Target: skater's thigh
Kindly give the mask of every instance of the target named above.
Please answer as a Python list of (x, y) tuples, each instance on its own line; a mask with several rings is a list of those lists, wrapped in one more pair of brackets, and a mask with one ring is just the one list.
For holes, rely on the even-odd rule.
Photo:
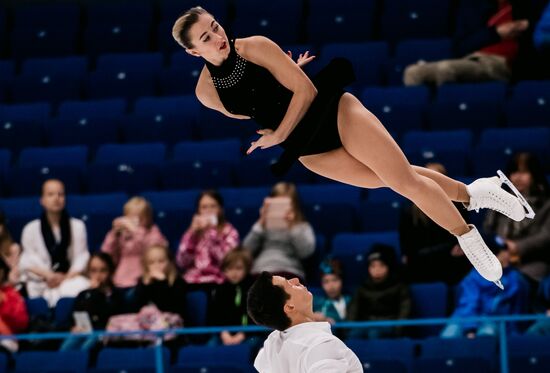
[(325, 153), (299, 157), (299, 161), (311, 171), (321, 176), (347, 184), (365, 188), (375, 188), (384, 187), (385, 185), (371, 169), (352, 156), (342, 147)]

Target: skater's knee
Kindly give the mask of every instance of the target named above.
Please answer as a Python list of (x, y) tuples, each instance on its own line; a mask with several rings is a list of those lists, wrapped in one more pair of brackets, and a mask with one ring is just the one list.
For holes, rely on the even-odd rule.
[(414, 200), (416, 193), (425, 193), (426, 191), (425, 182), (423, 177), (414, 171), (414, 170), (411, 166), (409, 169), (400, 171), (395, 179), (387, 182), (388, 186), (396, 192), (409, 199)]

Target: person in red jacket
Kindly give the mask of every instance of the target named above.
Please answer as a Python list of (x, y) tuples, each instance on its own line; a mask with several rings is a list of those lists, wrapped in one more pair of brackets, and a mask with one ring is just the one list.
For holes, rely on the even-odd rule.
[[(0, 335), (10, 335), (23, 332), (28, 327), (29, 318), (25, 302), (23, 298), (16, 289), (11, 286), (8, 282), (10, 268), (2, 258), (0, 258)], [(0, 345), (13, 352), (18, 349), (17, 343), (13, 340), (4, 339), (0, 341)]]

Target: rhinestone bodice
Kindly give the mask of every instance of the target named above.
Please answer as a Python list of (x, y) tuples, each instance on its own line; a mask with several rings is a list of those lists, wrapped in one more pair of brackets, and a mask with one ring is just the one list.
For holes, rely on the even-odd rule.
[(234, 66), (233, 70), (228, 75), (224, 77), (220, 77), (212, 75), (212, 79), (214, 86), (218, 89), (230, 88), (236, 85), (240, 80), (244, 74), (246, 69), (247, 61), (239, 55), (235, 53), (236, 54)]

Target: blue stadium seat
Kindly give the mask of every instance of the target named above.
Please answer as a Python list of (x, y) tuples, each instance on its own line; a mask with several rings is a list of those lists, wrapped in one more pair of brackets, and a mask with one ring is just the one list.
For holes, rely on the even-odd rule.
[(550, 126), (550, 81), (524, 81), (518, 83), (514, 89), (512, 96), (506, 106), (507, 118), (507, 122), (510, 127), (519, 126), (517, 127), (530, 126)]
[[(9, 371), (8, 370), (8, 357), (9, 357), (7, 353), (2, 352), (1, 354), (0, 352), (0, 371), (5, 372)], [(0, 11), (1, 13), (1, 9)]]
[(89, 358), (88, 351), (24, 351), (15, 355), (15, 372), (19, 373), (36, 372), (38, 366), (40, 372), (52, 373), (56, 372), (63, 373), (86, 373)]
[(297, 189), (302, 203), (304, 204), (325, 203), (342, 203), (350, 205), (357, 205), (360, 200), (361, 189), (351, 186), (333, 183), (332, 184), (322, 185), (299, 185)]
[(146, 71), (159, 73), (163, 66), (163, 55), (158, 52), (152, 52), (150, 53), (121, 53), (105, 54), (98, 57), (96, 71), (116, 73), (123, 71), (139, 72)]
[[(87, 231), (87, 238), (89, 251), (92, 252), (99, 251), (104, 240), (107, 234), (111, 229), (113, 220), (122, 215), (122, 211), (118, 211), (116, 212), (91, 212), (80, 215), (73, 215), (76, 217), (84, 221)], [(122, 210), (122, 205), (118, 206)]]
[(208, 304), (208, 295), (203, 291), (194, 291), (186, 293), (186, 301), (185, 320), (187, 326), (202, 326), (206, 325), (207, 310)]
[(105, 143), (116, 143), (119, 139), (119, 130), (120, 124), (117, 119), (105, 118), (89, 118), (83, 117), (80, 119), (56, 119), (45, 122), (45, 134), (46, 140), (49, 146), (58, 146), (85, 145), (94, 149)]
[(204, 140), (231, 138), (239, 138), (242, 140), (247, 140), (252, 136), (256, 135), (256, 130), (260, 128), (252, 120), (240, 120), (227, 117), (220, 113), (204, 107), (199, 107), (198, 122), (196, 130), (198, 138)]
[(82, 121), (87, 121), (90, 119), (114, 119), (122, 117), (126, 110), (127, 103), (124, 99), (117, 98), (113, 99), (80, 101), (68, 101), (61, 104), (59, 110), (58, 119), (68, 119)]
[(13, 198), (0, 200), (0, 210), (5, 213), (7, 220), (7, 226), (12, 236), (16, 240), (20, 239), (22, 230), (26, 224), (40, 216), (42, 212), (42, 208), (37, 197), (30, 198)]
[(33, 102), (48, 101), (51, 103), (56, 104), (64, 100), (75, 100), (81, 98), (82, 84), (80, 80), (71, 76), (65, 76), (58, 74), (53, 75), (33, 76), (22, 76), (14, 80), (13, 86), (11, 92), (11, 97), (14, 102)]
[(450, 6), (450, 0), (442, 0), (435, 3), (429, 0), (402, 1), (400, 0), (387, 0), (383, 2), (381, 21), (381, 30), (382, 38), (393, 42), (405, 39), (430, 38), (438, 38), (448, 36), (449, 32)]
[(157, 212), (162, 211), (167, 211), (188, 210), (195, 211), (197, 199), (200, 193), (200, 189), (193, 189), (191, 190), (170, 191), (154, 192), (147, 192), (142, 194), (142, 196), (151, 202)]
[(428, 88), (420, 86), (418, 87), (371, 87), (364, 89), (360, 97), (363, 104), (377, 116), (390, 133), (401, 134), (405, 131), (414, 129), (418, 130), (424, 127), (426, 111), (429, 103), (430, 96)]
[(432, 129), (441, 130), (463, 128), (468, 128), (478, 133), (483, 129), (497, 127), (502, 123), (503, 117), (503, 106), (507, 88), (505, 84), (500, 82), (492, 82), (490, 83), (464, 84), (451, 84), (440, 87), (435, 101), (431, 108), (430, 115), (430, 124)]
[(181, 142), (175, 145), (173, 152), (173, 160), (180, 161), (190, 162), (223, 161), (235, 164), (241, 159), (241, 142), (237, 139), (227, 139), (225, 140), (216, 140), (200, 142)]
[(12, 167), (7, 184), (9, 185), (10, 195), (15, 196), (39, 195), (41, 190), (42, 184), (47, 180), (53, 178), (61, 180), (64, 184), (66, 193), (81, 193), (81, 184), (82, 170), (80, 166), (70, 166), (57, 165), (53, 166)]
[(548, 336), (544, 337), (540, 336), (513, 336), (509, 338), (508, 345), (508, 349), (510, 368), (510, 372), (515, 373), (542, 373), (547, 371), (550, 363), (550, 354), (547, 347), (550, 340)]
[[(125, 53), (144, 52), (148, 50), (150, 43), (150, 32), (151, 24), (109, 22), (111, 23), (90, 24), (85, 31), (85, 49), (87, 54), (92, 57), (107, 53)], [(131, 17), (124, 17), (132, 19), (134, 15)]]
[(138, 165), (142, 164), (157, 165), (165, 159), (166, 151), (166, 145), (159, 143), (149, 143), (145, 144), (105, 144), (98, 149), (94, 162), (98, 164)]
[(251, 207), (255, 207), (257, 212), (266, 197), (268, 197), (270, 193), (270, 187), (241, 187), (239, 188), (221, 188), (220, 192), (224, 198), (226, 207), (228, 206), (237, 207), (242, 206)]
[[(387, 372), (402, 373), (409, 372), (413, 365), (415, 343), (409, 339), (381, 339), (373, 340), (347, 339), (346, 344), (357, 356), (361, 360), (366, 372)], [(393, 365), (390, 363), (398, 363)]]
[(75, 298), (64, 297), (60, 299), (56, 304), (54, 311), (54, 318), (55, 324), (59, 327), (69, 327), (72, 325), (73, 313), (72, 315), (75, 299)]
[(234, 185), (234, 169), (235, 165), (231, 162), (221, 161), (189, 161), (185, 162), (177, 161), (170, 161), (164, 163), (161, 167), (162, 188), (168, 190), (196, 188), (211, 188), (230, 187)]
[[(178, 17), (184, 12), (190, 8), (198, 4), (192, 0), (160, 0), (160, 13), (161, 19), (171, 22), (173, 24)], [(224, 21), (227, 19), (229, 8), (229, 3), (225, 1), (213, 0), (201, 0), (201, 6), (209, 12), (225, 27)]]
[(176, 367), (186, 367), (187, 365), (198, 364), (205, 364), (207, 365), (213, 362), (221, 363), (234, 366), (240, 366), (243, 368), (249, 365), (251, 354), (251, 346), (246, 343), (230, 346), (216, 346), (212, 347), (208, 346), (190, 346), (184, 347), (179, 351), (177, 360)]
[(367, 201), (361, 202), (359, 210), (360, 224), (360, 230), (365, 232), (394, 231), (398, 230), (400, 211), (401, 211), (402, 199), (397, 197), (394, 201)]
[(0, 121), (4, 123), (7, 121), (13, 121), (17, 120), (24, 121), (37, 121), (37, 122), (46, 120), (50, 115), (52, 109), (50, 104), (44, 102), (40, 103), (25, 104), (5, 105), (0, 105)]
[[(305, 216), (316, 232), (321, 233), (329, 238), (341, 232), (353, 232), (357, 230), (357, 212), (355, 206), (341, 203), (319, 202), (320, 203), (304, 204), (303, 208)], [(333, 217), (339, 217), (336, 219)]]
[(27, 148), (21, 151), (18, 161), (18, 166), (25, 167), (39, 166), (43, 167), (58, 166), (73, 166), (83, 168), (86, 164), (88, 155), (88, 151), (87, 147), (81, 146), (71, 146), (73, 147), (41, 148)]
[(279, 157), (269, 158), (260, 157), (256, 158), (253, 158), (254, 154), (259, 152), (251, 153), (253, 154), (242, 159), (236, 169), (236, 176), (238, 184), (242, 186), (249, 186), (272, 185), (282, 180), (295, 183), (312, 183), (315, 179), (315, 175), (302, 165), (297, 162), (291, 167), (287, 174), (282, 177), (277, 177), (271, 172), (270, 167)]
[[(112, 370), (114, 372), (119, 372), (124, 371), (133, 372), (137, 370), (146, 371), (154, 371), (155, 367), (155, 348), (104, 348), (99, 353), (96, 365), (97, 370), (93, 372)], [(168, 366), (169, 358), (169, 350), (163, 347), (163, 356), (164, 366)]]
[(243, 369), (236, 366), (229, 365), (225, 364), (209, 363), (203, 364), (191, 364), (184, 366), (179, 366), (177, 365), (171, 368), (170, 372), (173, 373), (248, 373), (250, 370)]
[(0, 119), (0, 148), (5, 148), (9, 149), (15, 153), (19, 152), (22, 149), (28, 147), (37, 147), (43, 145), (44, 141), (43, 125), (41, 121), (17, 120), (4, 120)]
[(111, 213), (121, 215), (124, 203), (127, 201), (128, 197), (125, 193), (111, 193), (110, 194), (84, 195), (67, 195), (66, 201), (68, 208), (73, 215), (81, 217), (87, 214), (94, 213)]
[(80, 21), (80, 8), (78, 4), (74, 3), (58, 3), (38, 4), (25, 4), (14, 7), (14, 22), (13, 27), (16, 29), (34, 27), (57, 27), (62, 24), (68, 26), (72, 29), (78, 29)]
[(155, 190), (159, 188), (160, 180), (159, 169), (157, 165), (151, 164), (144, 164), (106, 163), (96, 164), (89, 165), (87, 172), (87, 181), (86, 183), (89, 193), (100, 193), (123, 192), (133, 195), (149, 190)]
[(342, 57), (351, 61), (353, 65), (356, 78), (356, 85), (379, 85), (383, 83), (383, 71), (388, 62), (389, 49), (387, 43), (383, 42), (365, 42), (361, 43), (336, 43), (323, 46), (319, 60), (315, 65), (318, 70), (323, 67), (335, 57)]
[(366, 260), (369, 252), (374, 244), (383, 244), (391, 246), (395, 248), (398, 259), (400, 255), (398, 232), (393, 232), (384, 232), (362, 233), (353, 234), (351, 233), (343, 233), (335, 235), (332, 241), (332, 255), (341, 261), (344, 268), (344, 285), (346, 289), (351, 290), (360, 285), (366, 273), (367, 267)]
[(166, 95), (172, 95), (191, 94), (193, 93), (198, 80), (198, 78), (204, 66), (204, 62), (197, 58), (191, 56), (185, 52), (177, 52), (172, 55), (170, 67), (161, 72), (160, 75), (159, 80), (162, 93)]
[(89, 75), (88, 81), (86, 87), (86, 91), (88, 98), (94, 99), (105, 98), (124, 97), (127, 99), (135, 99), (141, 96), (152, 96), (156, 94), (157, 90), (157, 80), (155, 72), (145, 72), (121, 71), (119, 72), (94, 72)]
[(11, 32), (10, 36), (10, 40), (12, 55), (17, 60), (34, 57), (53, 57), (68, 56), (76, 54), (78, 31), (77, 27), (73, 27), (63, 22), (64, 27), (54, 26), (36, 26), (25, 28), (16, 29)]
[(389, 66), (388, 77), (389, 84), (399, 85), (403, 84), (403, 72), (408, 65), (423, 61), (427, 62), (443, 60), (451, 57), (451, 39), (443, 38), (441, 39), (428, 39), (406, 40), (401, 42), (396, 46), (394, 62)]
[(283, 0), (276, 2), (265, 2), (259, 8), (254, 0), (236, 0), (235, 4), (236, 10), (236, 16), (232, 27), (235, 34), (242, 37), (256, 35), (264, 35), (281, 44), (298, 42), (300, 21), (303, 13), (302, 2), (291, 0)]
[(321, 44), (334, 42), (351, 41), (358, 42), (372, 39), (374, 32), (374, 22), (376, 2), (371, 0), (357, 2), (352, 0), (346, 0), (335, 2), (329, 2), (322, 0), (311, 0), (307, 22), (307, 38), (309, 43)]
[(61, 76), (79, 79), (83, 78), (88, 69), (88, 62), (85, 57), (77, 56), (72, 56), (68, 57), (46, 58), (31, 58), (24, 61), (22, 65), (22, 76), (41, 77), (53, 75), (54, 76)]
[(26, 307), (30, 317), (39, 316), (44, 317), (48, 317), (50, 312), (47, 301), (43, 298), (25, 298)]
[[(447, 309), (448, 290), (446, 284), (439, 282), (433, 282), (435, 283), (413, 284), (410, 286), (410, 290), (412, 301), (412, 313), (411, 318), (432, 318), (445, 317)], [(435, 326), (428, 326), (420, 327), (414, 332), (421, 336), (434, 335), (438, 334), (442, 328), (439, 324)]]
[(441, 373), (445, 372), (452, 373), (460, 373), (464, 372), (477, 373), (487, 373), (494, 372), (490, 368), (487, 362), (479, 358), (449, 358), (445, 359), (441, 358), (420, 358), (415, 363), (414, 368), (414, 372), (423, 373)]

